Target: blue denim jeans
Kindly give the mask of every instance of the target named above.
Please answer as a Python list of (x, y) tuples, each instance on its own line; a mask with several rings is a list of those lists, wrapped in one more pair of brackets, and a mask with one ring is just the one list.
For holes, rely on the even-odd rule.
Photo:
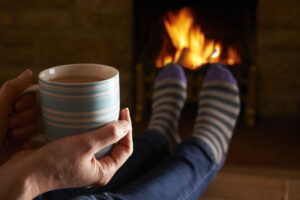
[(35, 200), (53, 199), (58, 200), (62, 199), (81, 200), (111, 199), (126, 200), (187, 200), (198, 199), (208, 185), (216, 175), (220, 167), (214, 160), (213, 154), (207, 144), (200, 140), (194, 137), (190, 137), (175, 147), (174, 151), (171, 154), (168, 150), (167, 144), (159, 133), (153, 130), (150, 130), (138, 135), (134, 139), (134, 152), (128, 160), (118, 171), (112, 179), (107, 185), (102, 187), (82, 188), (76, 188), (50, 191), (35, 198)]

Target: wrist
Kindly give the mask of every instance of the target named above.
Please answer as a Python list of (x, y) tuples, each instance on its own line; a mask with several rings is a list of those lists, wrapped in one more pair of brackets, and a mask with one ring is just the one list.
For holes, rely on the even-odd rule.
[(8, 200), (15, 199), (25, 199), (23, 200), (31, 199), (36, 196), (36, 195), (38, 191), (35, 183), (32, 182), (32, 176), (24, 171), (19, 171), (23, 169), (18, 167), (14, 167), (10, 165), (4, 165), (4, 166), (0, 168), (0, 174), (1, 178), (0, 183), (0, 199), (4, 199)]
[[(20, 181), (24, 189), (23, 191), (24, 193), (24, 197), (28, 197), (32, 199), (40, 194), (44, 193), (51, 190), (56, 189), (52, 176), (53, 175), (50, 171), (49, 168), (45, 162), (44, 164), (42, 159), (35, 160), (32, 156), (31, 159), (28, 159), (28, 163), (26, 168), (29, 170), (24, 171), (24, 172)], [(32, 162), (29, 161), (32, 160)]]
[(25, 172), (17, 178), (14, 184), (15, 184), (15, 187), (17, 187), (17, 193), (15, 190), (16, 195), (16, 199), (22, 199), (27, 200), (32, 199), (38, 195), (40, 194), (40, 189), (38, 184), (36, 181), (35, 175), (31, 173), (27, 173)]
[(54, 189), (53, 185), (50, 180), (47, 176), (47, 172), (40, 163), (36, 165), (35, 159), (28, 157), (24, 160), (10, 160), (5, 163), (0, 169), (0, 199), (4, 199), (8, 200), (13, 199), (21, 199), (23, 200), (32, 199), (40, 194), (48, 191)]

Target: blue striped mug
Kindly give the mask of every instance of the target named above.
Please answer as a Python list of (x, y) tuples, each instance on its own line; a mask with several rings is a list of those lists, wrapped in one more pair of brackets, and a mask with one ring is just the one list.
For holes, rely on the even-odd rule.
[[(41, 106), (45, 135), (51, 140), (82, 133), (99, 128), (109, 122), (118, 120), (120, 109), (119, 74), (118, 70), (112, 67), (98, 64), (67, 64), (46, 69), (39, 74), (39, 89)], [(108, 153), (112, 146), (109, 146), (94, 155), (98, 158)]]

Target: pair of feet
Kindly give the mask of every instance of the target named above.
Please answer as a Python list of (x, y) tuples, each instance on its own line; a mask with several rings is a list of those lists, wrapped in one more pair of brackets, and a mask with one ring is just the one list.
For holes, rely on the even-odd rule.
[[(215, 157), (216, 162), (220, 163), (227, 152), (229, 143), (233, 132), (240, 109), (240, 105), (239, 92), (236, 81), (231, 72), (219, 64), (212, 64), (209, 69), (205, 77), (202, 89), (199, 95), (197, 116), (195, 122), (192, 135), (204, 141), (211, 149)], [(178, 64), (168, 64), (157, 76), (154, 86), (154, 91), (152, 103), (152, 114), (148, 129), (154, 129), (161, 133), (166, 139), (171, 146), (181, 141), (177, 130), (178, 124), (178, 120), (186, 100), (187, 80), (183, 69)]]

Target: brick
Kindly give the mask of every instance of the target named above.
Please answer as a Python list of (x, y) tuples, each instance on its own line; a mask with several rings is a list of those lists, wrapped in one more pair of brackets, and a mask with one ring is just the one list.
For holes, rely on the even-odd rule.
[(291, 50), (288, 48), (275, 48), (269, 47), (261, 47), (258, 49), (257, 60), (257, 70), (258, 68), (257, 83), (258, 87), (257, 96), (258, 94), (257, 100), (258, 108), (257, 112), (261, 115), (265, 117), (274, 116), (294, 116), (299, 113), (300, 105), (300, 80), (298, 76), (300, 72), (300, 68), (298, 67), (300, 62), (300, 56), (299, 58), (300, 51)]
[(0, 35), (1, 35), (0, 40), (0, 44), (6, 45), (10, 45), (10, 46), (14, 45), (19, 46), (33, 45), (35, 40), (38, 36), (38, 32), (37, 32), (33, 30), (28, 30), (13, 28), (15, 29), (7, 29), (1, 30)]
[(13, 20), (12, 13), (8, 11), (2, 11), (4, 10), (0, 11), (0, 27), (9, 27), (13, 25)]
[(300, 60), (300, 56), (299, 58), (300, 51), (292, 52), (281, 52), (273, 51), (270, 49), (268, 50), (260, 50), (257, 57), (257, 63), (258, 71), (260, 78), (268, 80), (269, 79), (277, 79), (278, 82), (283, 81), (290, 83), (292, 80), (292, 78), (297, 78), (297, 76), (300, 72), (299, 66)]
[(258, 96), (258, 114), (267, 117), (273, 116), (282, 118), (286, 116), (299, 116), (300, 110), (300, 98), (294, 99), (290, 99), (290, 98), (283, 95), (279, 95), (274, 94), (270, 95)]
[(32, 9), (33, 8), (44, 8), (48, 9), (53, 8), (63, 8), (69, 6), (72, 2), (72, 0), (53, 0), (49, 1), (31, 0), (16, 0), (17, 7), (18, 6), (19, 6), (23, 8), (26, 7), (24, 8), (28, 7)]
[(98, 13), (87, 13), (83, 14), (79, 13), (74, 13), (73, 17), (73, 21), (74, 25), (78, 28), (99, 29), (104, 29), (102, 28), (108, 29), (112, 29), (112, 31), (117, 31), (122, 32), (127, 31), (124, 33), (127, 33), (129, 28), (130, 29), (132, 25), (132, 21), (129, 20), (125, 18), (120, 17), (106, 16), (101, 15)]
[(71, 31), (64, 31), (60, 32), (56, 31), (54, 32), (48, 32), (41, 35), (38, 39), (37, 44), (38, 54), (37, 56), (39, 59), (38, 63), (42, 64), (53, 65), (65, 63), (84, 62), (93, 62), (106, 64), (118, 67), (128, 67), (129, 63), (128, 53), (124, 54), (125, 48), (120, 49), (122, 46), (121, 41), (114, 36), (111, 32), (107, 31), (93, 33), (89, 32)]
[(45, 29), (62, 28), (66, 28), (71, 26), (71, 18), (70, 13), (69, 13), (65, 11), (26, 11), (22, 12), (17, 12), (15, 17), (16, 21), (16, 25), (17, 27), (26, 28), (37, 28), (37, 29), (41, 28)]
[(110, 44), (106, 43), (109, 39), (103, 39), (92, 34), (82, 34), (78, 31), (72, 32), (50, 32), (50, 31), (42, 34), (38, 39), (38, 56), (41, 62), (41, 63), (54, 64), (66, 63), (79, 62), (93, 62), (98, 61), (103, 59), (103, 62), (106, 62), (111, 59), (111, 53), (108, 46)]
[(262, 48), (258, 49), (257, 59), (257, 63), (258, 69), (260, 73), (269, 77), (278, 77), (280, 81), (282, 77), (283, 78), (287, 78), (284, 76), (289, 75), (287, 76), (295, 75), (295, 76), (300, 72), (300, 68), (296, 66), (298, 66), (300, 62), (300, 57), (298, 56), (300, 53), (300, 49), (297, 51), (288, 51), (284, 49), (282, 50), (275, 50), (271, 48)]
[(121, 32), (128, 27), (131, 28), (133, 22), (130, 10), (127, 10), (123, 8), (122, 13), (118, 12), (119, 11), (113, 12), (105, 12), (107, 11), (106, 7), (101, 5), (101, 2), (104, 2), (99, 0), (95, 0), (91, 1), (91, 4), (86, 4), (86, 2), (81, 0), (75, 2), (75, 6), (73, 8), (73, 17), (74, 23), (76, 27), (89, 28), (101, 29), (105, 27), (106, 28), (110, 28), (114, 29), (118, 28), (120, 32)]
[(30, 46), (1, 46), (0, 49), (0, 55), (1, 61), (0, 59), (0, 64), (15, 65), (30, 65), (34, 63), (34, 47)]
[(74, 5), (74, 12), (77, 13), (77, 12), (82, 14), (83, 16), (85, 13), (89, 13), (114, 17), (112, 16), (117, 16), (125, 18), (131, 18), (132, 16), (132, 9), (133, 5), (131, 0), (89, 0), (89, 4), (88, 2), (87, 4), (85, 0), (75, 0)]
[(13, 4), (12, 0), (1, 0), (0, 3), (0, 8), (4, 8), (11, 7)]
[(283, 29), (271, 29), (263, 30), (265, 29), (261, 30), (258, 30), (258, 48), (266, 47), (273, 48), (279, 48), (291, 50), (300, 49), (300, 30), (294, 29), (287, 29), (289, 30)]
[(300, 2), (297, 0), (284, 0), (286, 1), (278, 0), (261, 0), (259, 1), (258, 2), (258, 27), (261, 28), (300, 28), (300, 24), (298, 19), (300, 18)]
[(1, 0), (0, 3), (0, 7), (8, 8), (21, 9), (47, 9), (60, 8), (64, 8), (69, 7), (72, 2), (72, 0), (52, 0), (48, 1), (32, 0)]

